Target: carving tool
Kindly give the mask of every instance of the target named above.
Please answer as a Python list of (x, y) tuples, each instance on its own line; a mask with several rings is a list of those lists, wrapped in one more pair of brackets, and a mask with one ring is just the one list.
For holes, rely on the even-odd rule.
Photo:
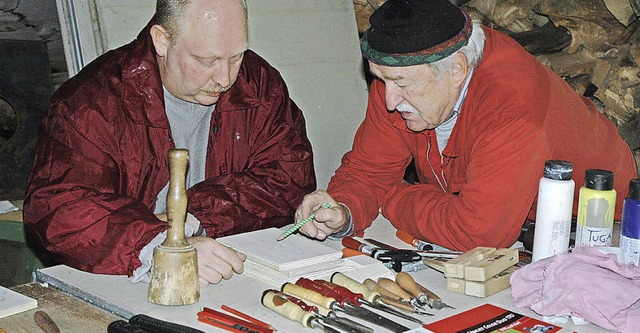
[(390, 245), (389, 245), (377, 240), (369, 238), (365, 238), (364, 240), (369, 243), (382, 249), (389, 250), (399, 250), (399, 249)]
[(34, 314), (34, 320), (39, 327), (46, 333), (60, 333), (60, 331), (58, 327), (55, 323), (46, 312), (38, 310)]
[[(371, 302), (365, 298), (363, 294), (359, 293), (353, 292), (347, 288), (338, 284), (323, 280), (318, 279), (313, 281), (323, 286), (331, 289), (335, 293), (340, 296), (338, 298), (342, 297), (345, 301), (358, 306), (364, 305), (368, 307), (376, 309), (399, 317), (405, 319), (416, 322), (420, 324), (425, 324), (418, 319), (410, 316), (398, 311), (393, 308)], [(356, 283), (358, 282), (351, 280)]]
[(186, 241), (184, 232), (185, 226), (187, 205), (186, 184), (186, 177), (189, 154), (187, 149), (170, 149), (168, 154), (170, 177), (167, 196), (167, 217), (169, 226), (165, 241), (154, 249), (150, 283), (149, 283), (147, 299), (152, 303), (162, 305), (186, 305), (198, 302), (200, 296), (197, 257), (195, 248)]
[(331, 327), (323, 323), (314, 313), (305, 311), (299, 306), (288, 299), (277, 294), (272, 290), (266, 290), (262, 296), (262, 304), (268, 308), (291, 320), (300, 322), (304, 327), (311, 328), (320, 328), (329, 333), (341, 333), (336, 329)]
[(343, 293), (328, 287), (326, 285), (304, 278), (299, 278), (295, 284), (310, 290), (315, 291), (325, 297), (332, 297), (339, 306), (333, 308), (338, 308), (345, 313), (362, 319), (379, 326), (384, 327), (394, 332), (404, 332), (410, 329), (372, 311), (359, 307), (360, 303), (356, 300), (355, 303), (348, 302)]
[(454, 258), (463, 253), (464, 252), (450, 250), (444, 247), (434, 244), (430, 243), (420, 240), (405, 232), (400, 230), (396, 231), (396, 236), (401, 240), (408, 244), (412, 245), (418, 249), (418, 253), (425, 258), (437, 258), (450, 259)]
[(343, 324), (365, 333), (374, 333), (373, 329), (367, 326), (358, 323), (347, 318), (337, 316), (336, 311), (346, 312), (341, 308), (336, 300), (330, 297), (326, 297), (317, 292), (292, 283), (284, 283), (281, 290), (284, 292), (318, 305), (318, 310), (323, 309), (328, 310), (323, 315), (331, 318)]
[(425, 325), (422, 321), (418, 319), (396, 310), (390, 302), (386, 302), (382, 295), (378, 292), (369, 290), (364, 284), (362, 284), (339, 272), (335, 272), (331, 277), (331, 282), (348, 289), (352, 293), (355, 295), (362, 295), (359, 301), (366, 305), (408, 320), (416, 322)]
[(441, 309), (445, 307), (452, 308), (451, 306), (443, 302), (442, 302), (441, 298), (431, 291), (423, 286), (417, 283), (408, 273), (404, 272), (399, 272), (396, 277), (396, 283), (402, 288), (409, 292), (417, 298), (422, 304), (426, 304), (430, 307), (437, 310)]
[[(145, 330), (137, 326), (131, 324), (124, 320), (117, 320), (110, 323), (107, 328), (107, 333), (150, 333), (150, 331)], [(1, 330), (0, 330), (0, 333), (7, 333)]]
[(348, 333), (373, 333), (373, 329), (345, 318), (331, 317), (334, 313), (328, 309), (324, 309), (326, 314), (322, 314), (318, 306), (308, 304), (302, 299), (284, 292), (275, 290), (270, 290), (278, 296), (282, 297), (295, 304), (303, 310), (315, 314), (319, 320), (323, 322), (323, 323), (332, 327)]
[[(427, 267), (422, 264), (422, 257), (413, 251), (409, 250), (384, 250), (379, 248), (375, 248), (367, 244), (361, 242), (351, 237), (346, 237), (342, 239), (342, 245), (348, 248), (362, 252), (384, 263), (386, 267), (390, 268), (397, 272), (402, 270), (406, 264), (411, 264), (416, 263), (423, 267)], [(411, 266), (412, 271), (417, 267)]]
[(400, 296), (402, 300), (407, 302), (411, 304), (416, 308), (420, 309), (424, 309), (423, 304), (420, 303), (417, 298), (412, 295), (401, 287), (394, 281), (388, 278), (379, 278), (377, 282), (379, 286), (390, 291), (391, 292)]
[(129, 324), (139, 327), (147, 331), (157, 333), (204, 333), (203, 331), (187, 326), (182, 325), (158, 319), (145, 315), (141, 314), (137, 314), (129, 319)]
[(428, 243), (415, 238), (411, 235), (406, 232), (397, 229), (396, 233), (396, 237), (408, 244), (409, 244), (415, 247), (419, 250), (433, 250), (433, 246), (432, 245)]
[[(312, 212), (307, 218), (300, 221), (296, 223), (291, 227), (281, 234), (277, 239), (277, 241), (280, 241), (288, 237), (307, 223), (311, 221), (315, 218), (315, 212)], [(323, 204), (320, 208), (330, 208), (332, 204), (328, 203)]]
[(227, 331), (241, 333), (245, 332), (266, 333), (272, 333), (276, 331), (272, 326), (232, 308), (223, 305), (221, 309), (229, 312), (239, 317), (235, 317), (206, 307), (203, 307), (201, 311), (197, 313), (198, 320), (204, 323), (227, 330)]
[(376, 282), (371, 279), (364, 279), (363, 283), (369, 290), (377, 292), (381, 294), (385, 302), (394, 306), (397, 308), (411, 313), (423, 315), (428, 315), (430, 316), (434, 314), (424, 312), (421, 308), (417, 308), (407, 301), (406, 301), (400, 296), (382, 287)]

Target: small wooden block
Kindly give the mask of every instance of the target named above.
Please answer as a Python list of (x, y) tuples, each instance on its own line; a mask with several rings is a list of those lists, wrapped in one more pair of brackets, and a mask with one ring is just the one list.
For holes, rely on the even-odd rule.
[(470, 281), (485, 281), (508, 268), (518, 263), (519, 261), (519, 253), (517, 249), (502, 248), (485, 254), (482, 260), (472, 262), (464, 265), (464, 279)]
[(457, 278), (461, 279), (465, 277), (465, 271), (464, 266), (468, 265), (475, 262), (480, 261), (484, 259), (486, 254), (488, 254), (496, 250), (495, 248), (485, 247), (477, 247), (448, 261), (444, 265), (444, 273), (445, 277)]
[(487, 297), (510, 287), (510, 278), (513, 272), (514, 272), (519, 268), (516, 266), (512, 266), (499, 273), (486, 281), (482, 282), (472, 281), (466, 281), (465, 286), (465, 294), (478, 297)]

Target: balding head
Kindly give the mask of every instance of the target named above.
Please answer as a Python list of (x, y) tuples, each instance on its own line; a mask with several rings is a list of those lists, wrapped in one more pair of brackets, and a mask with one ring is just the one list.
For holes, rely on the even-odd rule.
[(177, 36), (180, 32), (180, 28), (186, 18), (188, 8), (193, 4), (197, 6), (209, 6), (210, 8), (214, 8), (218, 6), (237, 6), (241, 5), (244, 12), (245, 25), (247, 14), (246, 0), (157, 0), (155, 16), (157, 23), (165, 29), (169, 35), (172, 41), (174, 41), (174, 36)]

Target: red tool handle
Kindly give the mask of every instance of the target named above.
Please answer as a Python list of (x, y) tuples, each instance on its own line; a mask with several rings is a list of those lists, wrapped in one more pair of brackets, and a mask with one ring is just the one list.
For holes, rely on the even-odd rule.
[(324, 286), (331, 289), (333, 294), (339, 295), (339, 297), (356, 306), (361, 306), (360, 301), (365, 297), (359, 293), (355, 293), (344, 287), (328, 281), (320, 279), (316, 279), (314, 282)]
[(277, 290), (270, 289), (269, 291), (271, 291), (277, 295), (293, 303), (299, 307), (306, 312), (317, 313), (319, 312), (318, 307), (311, 305), (309, 305), (302, 300), (296, 297)]
[(369, 246), (351, 237), (346, 237), (342, 239), (342, 244), (344, 247), (359, 251), (369, 255), (371, 255), (373, 251), (373, 249)]
[(418, 240), (413, 236), (406, 232), (401, 230), (397, 230), (396, 233), (396, 237), (403, 241), (404, 242), (411, 245), (415, 247), (417, 247), (417, 244)]
[(346, 299), (328, 287), (317, 283), (309, 279), (305, 278), (300, 278), (294, 283), (297, 285), (310, 290), (315, 291), (325, 297), (332, 298), (342, 307), (345, 305)]

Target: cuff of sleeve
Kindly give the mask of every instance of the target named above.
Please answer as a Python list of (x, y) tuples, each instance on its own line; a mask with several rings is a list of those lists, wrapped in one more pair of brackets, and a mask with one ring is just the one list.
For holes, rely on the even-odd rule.
[(339, 205), (340, 205), (346, 209), (348, 215), (347, 217), (347, 221), (343, 227), (343, 228), (332, 234), (327, 237), (328, 239), (333, 240), (340, 240), (345, 237), (349, 236), (353, 233), (354, 229), (354, 225), (351, 213), (349, 209), (345, 204), (339, 203)]

